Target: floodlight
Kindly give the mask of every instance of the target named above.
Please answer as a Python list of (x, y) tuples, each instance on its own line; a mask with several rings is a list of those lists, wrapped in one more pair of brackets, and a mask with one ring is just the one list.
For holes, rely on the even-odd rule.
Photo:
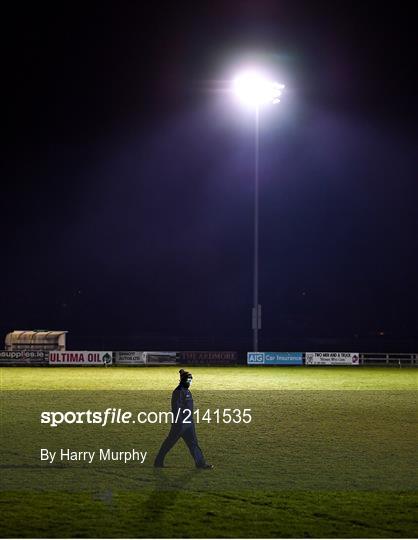
[(270, 103), (275, 104), (280, 101), (280, 97), (285, 86), (269, 79), (265, 76), (255, 71), (247, 71), (238, 75), (233, 82), (233, 90), (239, 101), (246, 105), (257, 107), (261, 105)]
[(266, 73), (256, 69), (248, 68), (236, 76), (231, 85), (230, 90), (241, 103), (249, 107), (254, 117), (254, 140), (255, 144), (254, 153), (254, 269), (253, 292), (252, 322), (253, 338), (253, 352), (258, 352), (258, 333), (261, 328), (261, 304), (259, 304), (259, 187), (259, 137), (260, 115), (260, 107), (264, 105), (273, 104), (277, 104), (284, 89), (285, 85), (272, 80)]

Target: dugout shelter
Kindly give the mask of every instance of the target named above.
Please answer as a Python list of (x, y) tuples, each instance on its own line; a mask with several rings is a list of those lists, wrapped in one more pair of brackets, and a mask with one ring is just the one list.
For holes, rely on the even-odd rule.
[(14, 330), (6, 335), (5, 340), (5, 350), (10, 351), (28, 350), (57, 351), (66, 351), (66, 335), (68, 331), (31, 330)]

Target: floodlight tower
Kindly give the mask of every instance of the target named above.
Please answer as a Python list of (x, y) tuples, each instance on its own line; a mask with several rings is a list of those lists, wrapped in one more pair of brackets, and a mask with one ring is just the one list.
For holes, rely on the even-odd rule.
[(259, 124), (260, 108), (264, 105), (279, 103), (281, 95), (285, 86), (269, 79), (268, 77), (256, 71), (249, 70), (241, 73), (235, 77), (232, 84), (233, 90), (236, 96), (242, 104), (248, 106), (254, 110), (254, 131), (255, 135), (254, 174), (255, 193), (254, 196), (254, 250), (253, 273), (253, 296), (252, 319), (253, 341), (253, 351), (258, 353), (258, 333), (261, 328), (261, 306), (259, 303)]

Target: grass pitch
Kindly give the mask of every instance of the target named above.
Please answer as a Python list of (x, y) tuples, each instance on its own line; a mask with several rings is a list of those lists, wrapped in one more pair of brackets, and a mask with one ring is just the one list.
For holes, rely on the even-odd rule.
[[(214, 471), (196, 471), (185, 444), (181, 440), (166, 458), (167, 469), (153, 470), (152, 461), (169, 428), (166, 424), (91, 425), (64, 425), (54, 428), (40, 423), (40, 411), (64, 411), (101, 410), (111, 406), (132, 412), (169, 410), (171, 393), (177, 383), (179, 367), (131, 368), (108, 368), (2, 368), (2, 453), (1, 472), (2, 536), (13, 537), (379, 537), (415, 537), (417, 529), (417, 400), (418, 372), (412, 368), (287, 368), (277, 367), (191, 368), (194, 378), (192, 390), (196, 408), (203, 411), (230, 408), (251, 408), (251, 424), (198, 423), (196, 427), (200, 445), (208, 461), (215, 465)], [(45, 463), (40, 461), (40, 448), (94, 450), (101, 447), (122, 450), (137, 448), (149, 452), (145, 463)]]

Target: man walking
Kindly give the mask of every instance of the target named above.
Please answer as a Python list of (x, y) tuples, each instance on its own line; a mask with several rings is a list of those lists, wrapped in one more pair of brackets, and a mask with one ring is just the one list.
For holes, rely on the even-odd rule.
[(193, 414), (193, 399), (189, 388), (193, 380), (192, 374), (180, 368), (180, 380), (179, 384), (172, 393), (171, 405), (173, 416), (173, 422), (169, 434), (162, 444), (154, 462), (154, 467), (164, 467), (164, 460), (166, 455), (179, 439), (183, 438), (195, 462), (196, 467), (200, 469), (213, 469), (213, 465), (207, 463), (199, 446), (195, 429)]

